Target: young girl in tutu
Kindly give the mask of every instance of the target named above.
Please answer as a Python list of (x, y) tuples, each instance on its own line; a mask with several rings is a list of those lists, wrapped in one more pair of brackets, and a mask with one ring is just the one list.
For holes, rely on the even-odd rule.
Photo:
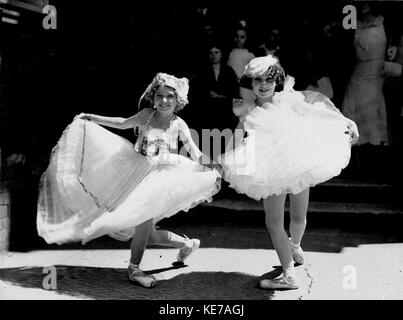
[[(199, 239), (189, 239), (165, 230), (156, 230), (155, 223), (163, 218), (171, 216), (182, 210), (186, 211), (204, 201), (211, 201), (211, 197), (220, 190), (220, 175), (216, 168), (198, 149), (191, 137), (189, 128), (184, 121), (175, 114), (187, 104), (188, 82), (186, 78), (179, 78), (159, 72), (145, 91), (139, 102), (144, 98), (153, 104), (153, 108), (146, 108), (130, 118), (108, 117), (86, 114), (78, 116), (66, 130), (53, 152), (48, 170), (42, 175), (37, 219), (38, 233), (49, 243), (61, 243), (75, 241), (87, 242), (103, 235), (109, 235), (120, 240), (127, 240), (132, 238), (130, 263), (128, 269), (130, 279), (145, 287), (154, 287), (157, 281), (153, 276), (142, 271), (140, 265), (147, 244), (168, 246), (180, 248), (176, 261), (181, 263), (200, 246)], [(140, 134), (135, 145), (103, 128), (97, 124), (120, 129), (133, 129)], [(177, 143), (180, 138), (193, 160), (172, 152), (179, 147)], [(200, 165), (205, 162), (208, 166)]]
[[(222, 155), (219, 161), (224, 169), (224, 177), (237, 192), (243, 193), (256, 200), (264, 199), (264, 208), (266, 216), (266, 224), (283, 270), (282, 277), (275, 279), (265, 279), (260, 281), (260, 287), (266, 289), (295, 289), (299, 287), (293, 260), (298, 264), (304, 264), (304, 254), (300, 245), (305, 229), (310, 187), (336, 176), (349, 164), (351, 145), (358, 140), (358, 132), (354, 122), (344, 117), (332, 103), (322, 94), (310, 91), (298, 92), (293, 90), (293, 78), (289, 77), (285, 81), (285, 74), (277, 59), (273, 56), (268, 56), (255, 58), (246, 66), (241, 85), (251, 87), (256, 96), (256, 101), (244, 101), (234, 107), (234, 112), (241, 118), (238, 128), (244, 128), (247, 136), (235, 134), (235, 148)], [(284, 207), (287, 194), (290, 198), (290, 240), (284, 228)], [(283, 91), (274, 93), (276, 86), (284, 86)]]

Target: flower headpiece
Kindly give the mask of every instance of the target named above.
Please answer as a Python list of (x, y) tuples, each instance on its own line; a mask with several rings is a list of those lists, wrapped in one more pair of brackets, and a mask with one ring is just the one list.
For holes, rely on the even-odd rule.
[(187, 78), (177, 78), (174, 76), (164, 73), (157, 73), (157, 74), (139, 99), (138, 108), (140, 108), (140, 103), (143, 98), (149, 101), (153, 102), (154, 95), (157, 90), (160, 86), (166, 86), (170, 87), (174, 89), (177, 96), (177, 101), (178, 99), (176, 110), (177, 111), (183, 108), (188, 102), (189, 82)]
[(243, 75), (240, 80), (240, 85), (244, 87), (251, 87), (251, 79), (267, 74), (269, 80), (274, 80), (277, 85), (284, 85), (285, 73), (279, 62), (278, 58), (271, 55), (268, 55), (263, 57), (258, 57), (251, 60), (245, 67)]

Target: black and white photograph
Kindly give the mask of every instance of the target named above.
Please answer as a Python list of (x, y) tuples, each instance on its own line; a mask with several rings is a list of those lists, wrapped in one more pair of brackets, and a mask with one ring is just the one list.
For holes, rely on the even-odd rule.
[(191, 0), (118, 1), (0, 0), (0, 300), (131, 300), (148, 314), (163, 319), (232, 317), (250, 319), (262, 305), (251, 302), (289, 301), (403, 301), (403, 1), (312, 1), (239, 0), (235, 1)]

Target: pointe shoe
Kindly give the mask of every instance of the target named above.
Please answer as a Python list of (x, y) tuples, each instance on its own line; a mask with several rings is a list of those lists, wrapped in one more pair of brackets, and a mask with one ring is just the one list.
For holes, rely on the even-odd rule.
[(143, 287), (148, 288), (152, 288), (156, 286), (157, 282), (155, 278), (153, 276), (146, 273), (131, 263), (128, 268), (129, 279), (133, 282), (137, 283)]
[(294, 290), (299, 288), (298, 281), (296, 277), (287, 276), (283, 274), (280, 278), (272, 279), (266, 279), (260, 280), (259, 285), (260, 288), (264, 289), (275, 290), (279, 289), (286, 290)]
[(179, 250), (179, 252), (177, 256), (177, 261), (178, 263), (182, 263), (196, 250), (200, 247), (200, 240), (198, 239), (190, 239), (185, 236), (187, 239), (188, 240), (185, 246)]

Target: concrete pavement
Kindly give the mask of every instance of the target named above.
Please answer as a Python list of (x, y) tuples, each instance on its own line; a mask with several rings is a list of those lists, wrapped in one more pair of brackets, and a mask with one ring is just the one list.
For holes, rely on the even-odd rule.
[[(134, 285), (128, 280), (126, 270), (130, 253), (128, 249), (130, 243), (121, 243), (109, 238), (101, 238), (86, 246), (76, 245), (67, 249), (60, 247), (62, 250), (47, 249), (28, 252), (8, 252), (0, 255), (0, 299), (81, 299), (198, 300), (306, 300), (330, 299), (334, 300), (403, 299), (403, 242), (400, 236), (358, 233), (316, 228), (307, 230), (303, 243), (306, 254), (306, 263), (296, 268), (301, 282), (301, 288), (293, 291), (270, 291), (258, 289), (256, 285), (261, 277), (277, 276), (279, 263), (264, 226), (255, 225), (197, 224), (172, 225), (168, 223), (163, 226), (173, 231), (202, 239), (202, 247), (187, 260), (187, 266), (175, 269), (170, 265), (177, 255), (177, 249), (151, 248), (146, 251), (143, 261), (143, 269), (150, 271), (160, 281), (155, 289), (147, 289)], [(43, 272), (45, 266), (55, 266), (57, 283), (55, 290), (46, 290), (43, 286), (44, 279), (49, 273)]]

